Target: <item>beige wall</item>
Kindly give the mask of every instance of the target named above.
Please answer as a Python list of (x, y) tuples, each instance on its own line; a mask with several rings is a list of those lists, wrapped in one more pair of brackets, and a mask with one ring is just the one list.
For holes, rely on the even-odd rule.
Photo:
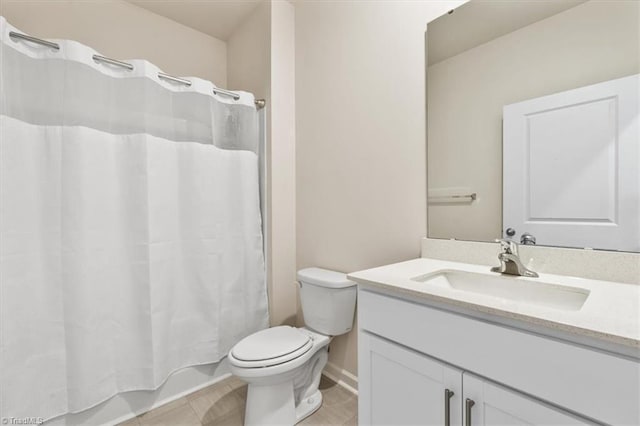
[(270, 193), (271, 205), (269, 210), (271, 215), (271, 286), (272, 324), (285, 324), (295, 325), (297, 312), (296, 249), (296, 148), (295, 122), (297, 112), (295, 101), (295, 32), (296, 24), (294, 7), (289, 1), (272, 1), (271, 62), (271, 119), (269, 124), (271, 137), (270, 150)]
[(237, 28), (228, 40), (228, 71), (230, 87), (252, 91), (256, 96), (267, 100), (268, 145), (267, 154), (269, 165), (267, 181), (268, 205), (267, 228), (267, 265), (271, 325), (296, 324), (297, 314), (295, 240), (295, 111), (294, 11), (293, 5), (287, 1), (265, 1)]
[(429, 148), (429, 188), (465, 187), (478, 194), (478, 200), (471, 204), (429, 205), (429, 236), (433, 238), (452, 238), (490, 241), (502, 235), (502, 109), (503, 105), (633, 74), (640, 72), (640, 3), (635, 1), (618, 1), (614, 2), (590, 1), (501, 37), (431, 66), (428, 70)]
[(164, 72), (179, 76), (194, 76), (213, 81), (218, 87), (226, 87), (227, 80), (226, 57), (226, 43), (161, 16), (120, 0), (82, 1), (10, 0), (0, 0), (0, 13), (16, 28), (36, 37), (77, 40), (106, 56), (121, 59), (145, 59), (160, 67)]
[(232, 89), (243, 90), (251, 92), (258, 98), (270, 99), (271, 30), (271, 6), (269, 2), (264, 2), (255, 9), (233, 32), (227, 40), (227, 75), (228, 87)]
[[(296, 81), (297, 267), (317, 266), (347, 272), (416, 257), (420, 255), (420, 238), (426, 234), (425, 59), (425, 24), (461, 2), (445, 1), (372, 1), (360, 2), (322, 1), (296, 1)], [(355, 330), (348, 335), (336, 338), (331, 346), (330, 363), (355, 374), (357, 370), (356, 335)]]

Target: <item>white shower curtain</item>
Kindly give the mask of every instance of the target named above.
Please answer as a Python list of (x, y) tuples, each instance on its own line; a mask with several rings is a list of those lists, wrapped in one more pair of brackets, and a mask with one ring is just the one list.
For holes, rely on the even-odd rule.
[(268, 325), (267, 302), (261, 228), (258, 165), (258, 118), (252, 95), (242, 92), (239, 100), (213, 94), (213, 84), (193, 77), (191, 87), (158, 79), (158, 68), (145, 61), (132, 59), (133, 71), (91, 60), (94, 50), (73, 41), (59, 41), (60, 51), (9, 37), (9, 31), (18, 31), (0, 17), (1, 42), (0, 113), (0, 417), (40, 417), (46, 419), (91, 407), (122, 391), (157, 388), (172, 372), (182, 367), (219, 361), (238, 339)]

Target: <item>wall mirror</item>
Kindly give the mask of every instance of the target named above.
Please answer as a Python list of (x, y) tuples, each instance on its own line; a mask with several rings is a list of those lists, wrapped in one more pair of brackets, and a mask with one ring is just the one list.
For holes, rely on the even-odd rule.
[(497, 238), (510, 238), (526, 244), (640, 252), (640, 134), (638, 120), (640, 56), (640, 1), (609, 1), (471, 0), (453, 11), (429, 23), (427, 27), (427, 79), (428, 235), (432, 238), (491, 241)]

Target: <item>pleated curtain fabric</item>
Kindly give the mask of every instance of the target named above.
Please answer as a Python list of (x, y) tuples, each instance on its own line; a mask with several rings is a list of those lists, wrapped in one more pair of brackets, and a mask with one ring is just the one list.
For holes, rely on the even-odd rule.
[(46, 419), (89, 408), (121, 392), (157, 388), (178, 368), (220, 361), (237, 340), (269, 325), (260, 208), (258, 161), (259, 121), (252, 94), (240, 92), (240, 100), (213, 95), (213, 83), (191, 77), (191, 87), (158, 79), (158, 68), (143, 60), (132, 60), (133, 71), (92, 60), (93, 50), (74, 41), (59, 41), (60, 51), (8, 37), (15, 29), (0, 17), (1, 42), (0, 113), (0, 417), (40, 417)]

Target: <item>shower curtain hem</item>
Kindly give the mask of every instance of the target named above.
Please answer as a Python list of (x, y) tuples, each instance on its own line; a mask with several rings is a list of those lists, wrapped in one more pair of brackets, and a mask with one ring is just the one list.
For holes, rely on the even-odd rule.
[(46, 422), (51, 421), (66, 415), (73, 414), (78, 414), (96, 407), (108, 401), (117, 396), (128, 392), (143, 391), (156, 391), (162, 387), (169, 379), (173, 375), (183, 369), (219, 363), (228, 356), (224, 355), (216, 361), (211, 361), (186, 365), (175, 369), (168, 373), (161, 383), (154, 387), (127, 388), (119, 390), (109, 396), (100, 399), (99, 401), (95, 402), (80, 410), (67, 411), (50, 417), (43, 417), (45, 423)]

